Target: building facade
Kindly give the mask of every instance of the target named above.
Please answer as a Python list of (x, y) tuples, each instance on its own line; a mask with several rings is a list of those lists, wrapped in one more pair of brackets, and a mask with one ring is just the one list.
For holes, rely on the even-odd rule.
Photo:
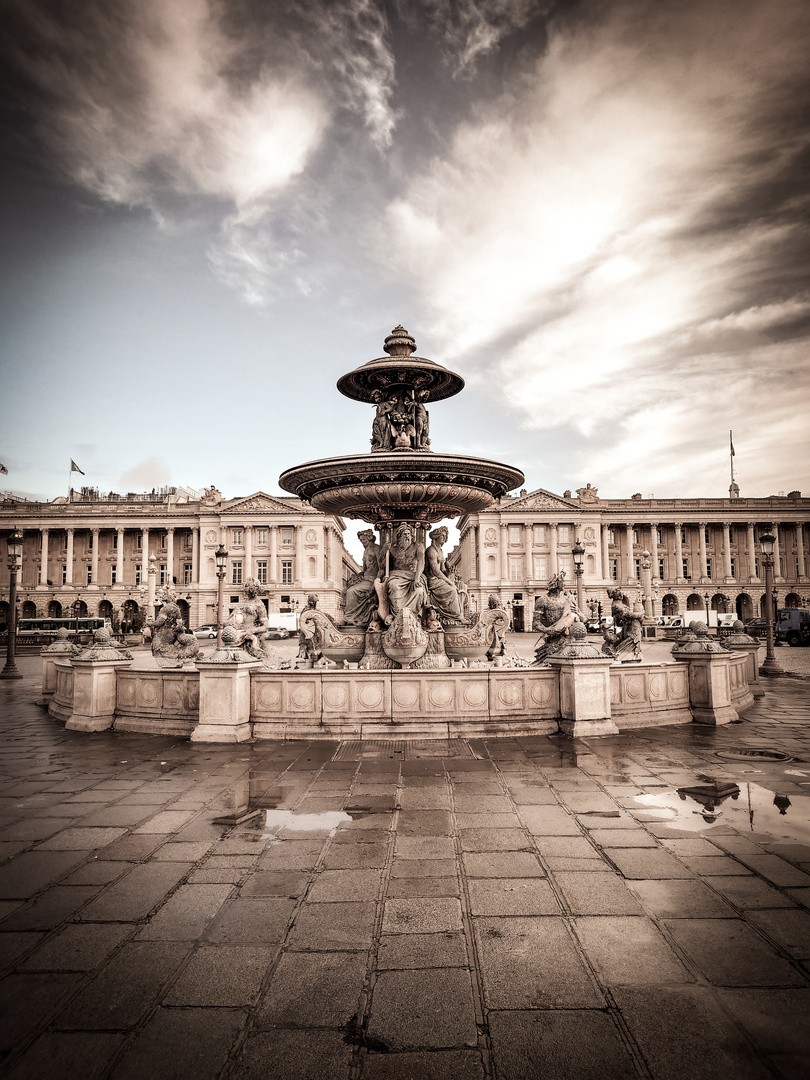
[[(146, 610), (149, 568), (153, 566), (156, 589), (171, 584), (190, 627), (216, 622), (217, 586), (214, 552), (221, 542), (228, 552), (225, 592), (226, 609), (241, 600), (243, 583), (251, 576), (263, 586), (262, 598), (271, 613), (303, 609), (308, 594), (317, 593), (320, 608), (330, 614), (339, 614), (345, 579), (359, 568), (343, 545), (344, 520), (322, 514), (292, 497), (278, 497), (259, 492), (245, 498), (224, 499), (214, 487), (201, 494), (180, 488), (142, 495), (100, 495), (91, 488), (43, 504), (6, 497), (0, 504), (0, 533), (5, 535), (16, 527), (24, 536), (22, 566), (18, 576), (18, 617), (101, 615), (114, 620), (135, 619)], [(6, 558), (0, 559), (0, 625), (7, 622), (9, 571)]]
[(774, 581), (778, 606), (810, 606), (807, 551), (810, 502), (797, 491), (761, 499), (730, 498), (667, 500), (644, 499), (638, 494), (627, 500), (601, 499), (592, 485), (559, 496), (542, 489), (507, 498), (483, 512), (459, 520), (460, 541), (449, 562), (468, 583), (472, 608), (481, 609), (492, 595), (511, 609), (514, 629), (530, 629), (535, 597), (544, 592), (549, 578), (563, 570), (568, 587), (576, 588), (572, 548), (578, 539), (584, 547), (583, 586), (586, 613), (611, 610), (606, 589), (619, 586), (630, 599), (635, 599), (641, 584), (641, 565), (647, 551), (651, 567), (653, 602), (655, 615), (711, 610), (737, 613), (743, 620), (760, 615), (764, 605), (764, 582), (758, 538), (767, 528), (776, 538)]

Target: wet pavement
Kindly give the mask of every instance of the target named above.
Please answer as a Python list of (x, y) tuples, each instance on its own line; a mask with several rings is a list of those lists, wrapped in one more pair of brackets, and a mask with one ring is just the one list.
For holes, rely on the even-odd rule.
[(23, 655), (23, 680), (0, 683), (4, 738), (0, 754), (1, 1047), (9, 1080), (55, 1077), (262, 1080), (465, 1080), (537, 1078), (805, 1077), (810, 1070), (810, 688), (805, 678), (774, 678), (742, 722), (717, 729), (688, 725), (589, 739), (550, 737), (458, 741), (298, 742), (209, 747), (159, 735), (70, 733), (35, 706), (40, 658)]

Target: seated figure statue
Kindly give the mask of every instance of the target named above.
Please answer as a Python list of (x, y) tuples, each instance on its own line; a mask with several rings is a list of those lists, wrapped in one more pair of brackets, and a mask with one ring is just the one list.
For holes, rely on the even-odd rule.
[(344, 614), (344, 626), (367, 628), (378, 605), (378, 598), (374, 585), (375, 579), (382, 576), (380, 566), (380, 547), (376, 542), (375, 532), (371, 529), (361, 531), (357, 534), (364, 547), (364, 552), (361, 571), (346, 587), (343, 600)]
[(441, 526), (430, 533), (431, 543), (425, 554), (425, 568), (430, 605), (436, 611), (442, 624), (448, 623), (455, 624), (462, 622), (462, 610), (458, 590), (447, 574), (442, 545), (447, 542), (449, 533), (446, 527)]
[(147, 621), (146, 625), (151, 631), (151, 652), (160, 667), (182, 667), (198, 658), (200, 650), (199, 643), (186, 627), (179, 607), (175, 600), (175, 593), (167, 586), (159, 594), (158, 599), (163, 603), (154, 618)]
[(621, 662), (638, 661), (642, 659), (641, 646), (643, 612), (635, 612), (625, 603), (620, 589), (607, 589), (607, 595), (612, 600), (611, 611), (614, 621), (614, 630), (603, 629), (604, 642), (601, 650), (603, 654), (608, 655)]
[(548, 656), (553, 655), (563, 647), (571, 627), (576, 621), (584, 621), (573, 597), (564, 589), (564, 572), (560, 572), (550, 579), (547, 586), (547, 597), (536, 597), (532, 629), (541, 635), (535, 645), (535, 664), (542, 664)]
[(403, 523), (397, 528), (393, 542), (386, 542), (381, 549), (379, 560), (381, 570), (388, 568), (384, 578), (375, 580), (375, 587), (380, 600), (378, 612), (386, 626), (390, 626), (399, 611), (406, 606), (420, 621), (424, 610), (430, 603), (425, 573), (425, 547), (415, 539), (413, 531), (409, 524)]
[(252, 578), (247, 578), (243, 588), (245, 599), (234, 608), (226, 623), (237, 630), (239, 636), (235, 644), (256, 659), (262, 660), (266, 666), (275, 667), (279, 664), (278, 655), (270, 644), (268, 637), (269, 623), (267, 611), (260, 598), (262, 587)]

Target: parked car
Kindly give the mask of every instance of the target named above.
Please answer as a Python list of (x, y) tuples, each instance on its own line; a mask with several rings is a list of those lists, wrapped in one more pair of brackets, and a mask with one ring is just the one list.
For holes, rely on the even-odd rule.
[(746, 620), (744, 627), (745, 633), (753, 637), (760, 638), (765, 638), (766, 634), (766, 619), (759, 617)]
[(289, 630), (285, 627), (273, 626), (268, 627), (267, 635), (268, 639), (278, 640), (287, 639), (290, 635)]
[(791, 646), (810, 645), (810, 610), (797, 608), (783, 608), (778, 610), (775, 625), (775, 640), (785, 642)]
[(193, 631), (194, 638), (209, 639), (215, 639), (217, 634), (217, 629), (215, 625), (208, 624), (200, 627)]

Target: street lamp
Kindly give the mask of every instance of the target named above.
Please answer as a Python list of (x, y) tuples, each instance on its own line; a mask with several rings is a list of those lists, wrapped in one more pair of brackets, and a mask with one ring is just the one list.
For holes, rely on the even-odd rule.
[(766, 530), (759, 538), (765, 575), (766, 597), (766, 658), (760, 669), (760, 674), (767, 676), (781, 674), (782, 670), (776, 660), (774, 650), (774, 619), (773, 596), (773, 578), (775, 541), (775, 536)]
[(708, 592), (704, 592), (704, 601), (706, 613), (706, 625), (708, 630), (710, 625), (709, 612), (710, 597)]
[(652, 619), (653, 614), (651, 578), (651, 567), (650, 554), (648, 550), (643, 551), (641, 564), (643, 591), (643, 605), (646, 618)]
[(215, 553), (216, 573), (218, 580), (217, 607), (217, 636), (216, 640), (218, 649), (222, 648), (223, 611), (224, 597), (224, 581), (227, 567), (228, 553), (221, 542)]
[(572, 552), (576, 581), (577, 599), (577, 604), (581, 619), (582, 617), (584, 603), (583, 598), (583, 587), (582, 580), (585, 549), (578, 537), (574, 546)]
[(8, 553), (8, 561), (10, 574), (9, 591), (9, 608), (7, 628), (7, 654), (5, 666), (0, 674), (0, 678), (22, 678), (22, 674), (17, 670), (15, 662), (17, 626), (16, 609), (17, 577), (18, 568), (21, 564), (23, 544), (23, 535), (15, 528), (7, 537)]

